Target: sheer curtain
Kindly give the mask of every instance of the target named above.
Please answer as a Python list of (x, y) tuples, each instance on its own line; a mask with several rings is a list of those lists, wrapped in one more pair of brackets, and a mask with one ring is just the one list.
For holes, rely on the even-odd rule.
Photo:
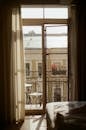
[(13, 8), (13, 5), (5, 5), (1, 6), (0, 4), (0, 122), (1, 126), (5, 126), (6, 124), (13, 123), (16, 121), (19, 121), (17, 122), (24, 120), (24, 63), (23, 50), (23, 46), (21, 24), (21, 18), (20, 7)]
[[(15, 7), (17, 8), (13, 8), (12, 11), (12, 37), (11, 52), (11, 79), (12, 77), (11, 82), (11, 97), (14, 98), (14, 104), (13, 102), (12, 104), (13, 99), (11, 102), (13, 108), (12, 111), (12, 113), (14, 108), (14, 113), (16, 113), (16, 117), (15, 117), (17, 122), (23, 121), (24, 119), (24, 112), (25, 114), (24, 109), (24, 57), (23, 42), (22, 28), (21, 17), (20, 7)], [(14, 92), (14, 97), (12, 95)]]

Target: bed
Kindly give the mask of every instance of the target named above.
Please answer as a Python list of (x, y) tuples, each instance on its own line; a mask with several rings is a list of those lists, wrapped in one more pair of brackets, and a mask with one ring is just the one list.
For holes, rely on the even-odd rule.
[(76, 128), (77, 129), (78, 127), (78, 130), (86, 130), (86, 102), (84, 101), (79, 101), (81, 102), (75, 101), (71, 102), (55, 102), (47, 103), (46, 107), (46, 111), (47, 125), (47, 127), (48, 125), (47, 130), (72, 130)]

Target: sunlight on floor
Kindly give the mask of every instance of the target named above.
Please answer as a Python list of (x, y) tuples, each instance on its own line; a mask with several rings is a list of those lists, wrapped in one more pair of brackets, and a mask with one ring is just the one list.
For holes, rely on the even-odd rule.
[(40, 104), (31, 104), (29, 105), (25, 104), (25, 110), (38, 109), (43, 109), (43, 103), (40, 107)]
[(33, 116), (27, 116), (25, 117), (25, 121), (20, 130), (47, 130), (46, 116), (44, 115), (37, 115)]

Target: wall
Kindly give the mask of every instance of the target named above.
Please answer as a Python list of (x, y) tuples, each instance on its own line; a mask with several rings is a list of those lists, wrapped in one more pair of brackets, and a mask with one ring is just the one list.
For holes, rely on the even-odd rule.
[(78, 60), (78, 79), (79, 93), (79, 100), (86, 100), (86, 28), (85, 30), (86, 26), (85, 28), (86, 24), (86, 12), (85, 14), (86, 10), (86, 6), (80, 3), (79, 2), (77, 9), (78, 26), (78, 38), (77, 36), (78, 41), (77, 45), (78, 51), (78, 58), (77, 56)]

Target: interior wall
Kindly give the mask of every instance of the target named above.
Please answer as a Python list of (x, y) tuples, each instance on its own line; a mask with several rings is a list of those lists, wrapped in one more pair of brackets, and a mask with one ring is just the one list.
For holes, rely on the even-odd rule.
[(0, 0), (0, 3), (8, 5), (6, 4), (10, 5), (14, 5), (13, 6), (15, 5), (22, 4), (62, 4), (66, 5), (71, 3), (72, 0), (6, 0), (8, 1), (4, 0)]
[[(71, 0), (36, 0), (38, 1), (34, 0), (29, 0), (29, 4), (69, 4)], [(28, 3), (28, 0), (21, 0), (22, 3)]]
[(86, 12), (85, 14), (86, 10), (86, 6), (83, 4), (85, 3), (81, 4), (83, 3), (79, 3), (77, 9), (78, 26), (78, 35), (77, 40), (78, 40), (77, 44), (78, 52), (78, 58), (77, 56), (78, 62), (78, 84), (79, 88), (78, 86), (79, 90), (79, 95), (78, 93), (79, 97), (79, 100), (84, 100), (85, 102), (86, 98), (86, 26), (85, 28), (86, 24)]
[(9, 7), (1, 7), (0, 10), (0, 124), (4, 124), (10, 122), (10, 115), (11, 111), (10, 106), (11, 105), (10, 102), (10, 47), (11, 43), (10, 45), (11, 41), (10, 40), (11, 34), (9, 30), (12, 30), (10, 29), (11, 27), (11, 17), (8, 16), (12, 15), (9, 13), (11, 13), (9, 9), (7, 8)]

